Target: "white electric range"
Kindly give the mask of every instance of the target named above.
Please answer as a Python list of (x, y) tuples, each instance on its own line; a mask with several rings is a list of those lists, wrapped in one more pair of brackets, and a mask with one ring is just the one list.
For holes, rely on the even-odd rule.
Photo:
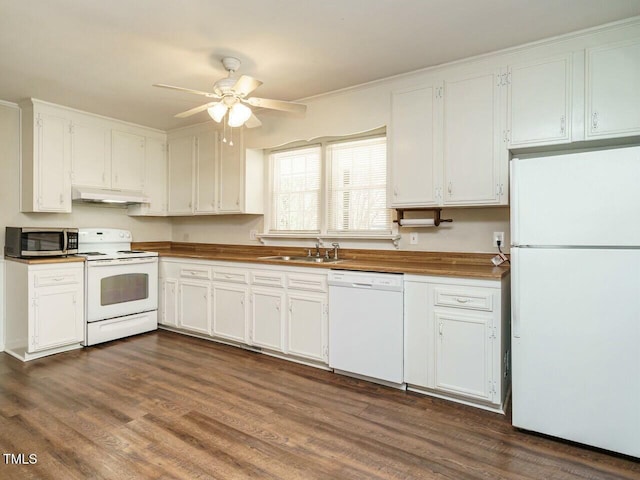
[(101, 228), (79, 229), (78, 244), (78, 255), (85, 256), (85, 288), (86, 322), (84, 346), (88, 346), (157, 329), (158, 285), (158, 253), (154, 252), (131, 250), (132, 235), (128, 230)]

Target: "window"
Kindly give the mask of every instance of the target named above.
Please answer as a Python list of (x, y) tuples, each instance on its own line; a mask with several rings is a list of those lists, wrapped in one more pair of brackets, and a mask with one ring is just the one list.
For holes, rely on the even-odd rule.
[(271, 173), (271, 191), (269, 232), (280, 234), (301, 234), (308, 233), (329, 234), (378, 235), (391, 233), (391, 213), (386, 207), (386, 136), (376, 136), (335, 141), (325, 141), (313, 146), (306, 145), (288, 150), (272, 152), (269, 157)]
[(386, 207), (386, 137), (375, 138), (330, 144), (327, 148), (327, 158), (330, 172), (329, 199), (328, 203), (329, 215), (328, 232), (390, 232), (391, 213)]
[(275, 153), (270, 156), (273, 170), (272, 219), (271, 230), (286, 232), (287, 231), (300, 231), (317, 232), (321, 229), (319, 224), (320, 166), (320, 147), (312, 147)]

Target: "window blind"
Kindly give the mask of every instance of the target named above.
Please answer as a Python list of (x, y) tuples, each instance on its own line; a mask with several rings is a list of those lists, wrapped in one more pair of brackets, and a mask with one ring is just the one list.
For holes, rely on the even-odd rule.
[(271, 216), (270, 230), (274, 232), (301, 231), (317, 232), (320, 228), (319, 215), (319, 207), (321, 170), (320, 165), (321, 150), (319, 146), (309, 147), (272, 153), (270, 157), (273, 179), (272, 183)]
[(386, 137), (371, 138), (330, 144), (327, 148), (327, 155), (329, 170), (328, 215), (328, 231), (334, 233), (358, 233), (373, 232), (378, 233), (391, 232), (391, 213), (386, 207)]

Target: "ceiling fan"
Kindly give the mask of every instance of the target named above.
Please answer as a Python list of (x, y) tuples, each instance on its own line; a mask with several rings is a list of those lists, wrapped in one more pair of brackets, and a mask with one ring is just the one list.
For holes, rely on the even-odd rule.
[(235, 57), (223, 57), (222, 64), (228, 72), (228, 76), (217, 81), (213, 87), (213, 92), (207, 92), (163, 84), (154, 84), (153, 86), (171, 89), (204, 96), (215, 100), (175, 115), (176, 118), (185, 118), (200, 112), (207, 110), (212, 119), (220, 123), (228, 112), (227, 124), (231, 127), (239, 127), (245, 124), (248, 128), (259, 127), (261, 122), (247, 105), (260, 108), (272, 109), (301, 114), (306, 113), (306, 105), (293, 102), (253, 97), (246, 98), (253, 91), (260, 86), (262, 82), (248, 75), (243, 75), (236, 79), (234, 75), (242, 63)]

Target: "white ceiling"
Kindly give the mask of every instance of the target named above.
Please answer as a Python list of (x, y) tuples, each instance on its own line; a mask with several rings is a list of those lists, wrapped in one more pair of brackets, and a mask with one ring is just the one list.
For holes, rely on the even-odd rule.
[(151, 87), (156, 82), (209, 91), (214, 81), (225, 75), (219, 59), (230, 54), (243, 60), (241, 71), (265, 82), (254, 94), (261, 97), (293, 100), (593, 26), (640, 14), (640, 0), (192, 0), (0, 0), (0, 99), (14, 102), (32, 97), (164, 130), (207, 120), (206, 112), (183, 120), (172, 118), (175, 113), (203, 104), (203, 97)]

